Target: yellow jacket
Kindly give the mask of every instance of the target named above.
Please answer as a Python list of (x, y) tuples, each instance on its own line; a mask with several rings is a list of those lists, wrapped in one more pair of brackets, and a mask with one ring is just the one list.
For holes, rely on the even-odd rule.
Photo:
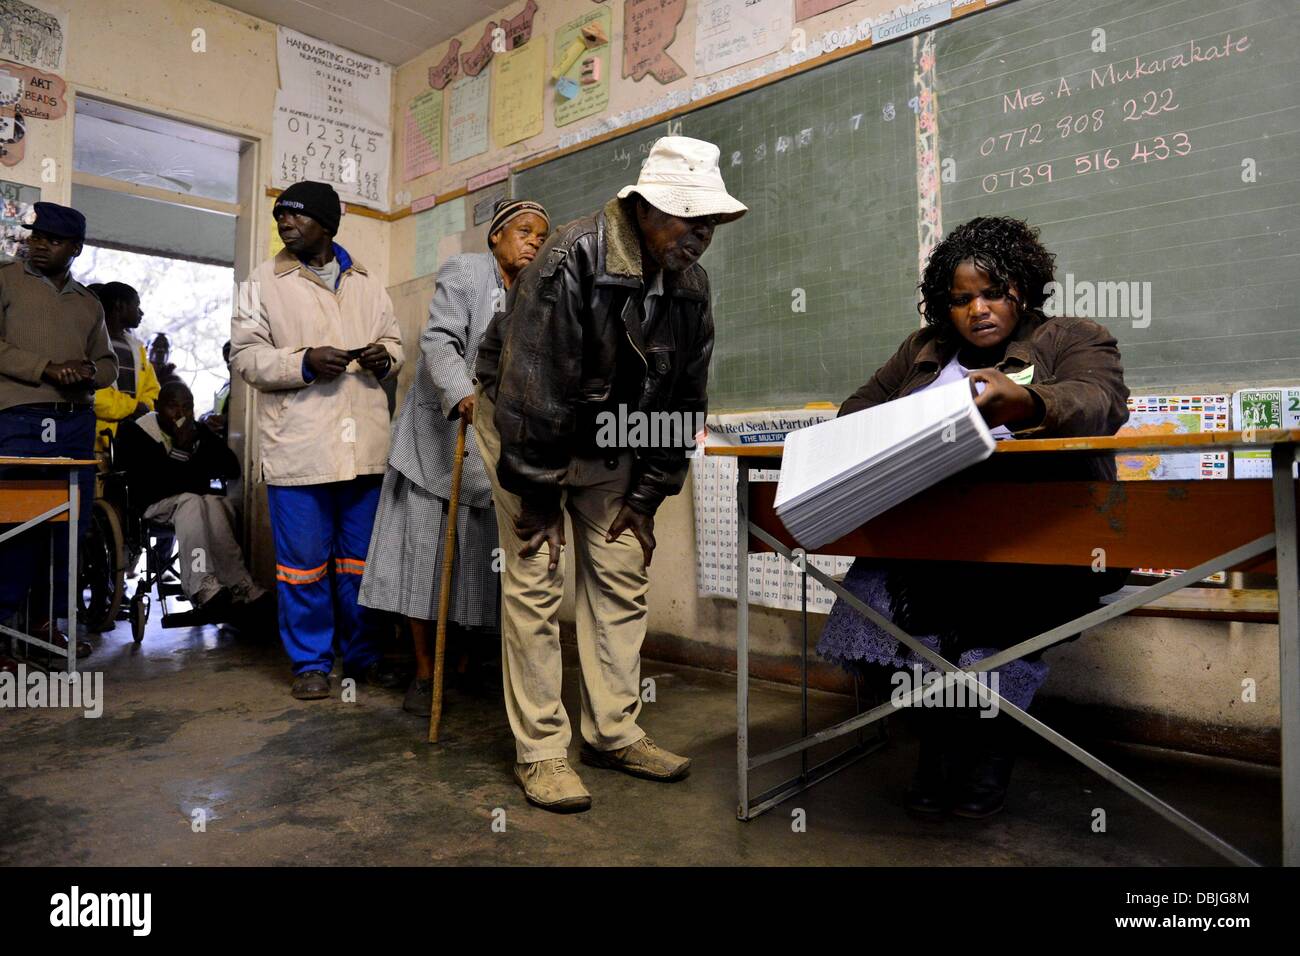
[(136, 354), (136, 392), (134, 396), (113, 386), (97, 389), (94, 395), (94, 409), (96, 417), (96, 453), (107, 453), (108, 441), (102, 433), (106, 431), (115, 435), (118, 423), (130, 417), (135, 411), (138, 403), (143, 403), (152, 410), (160, 391), (160, 384), (146, 354), (145, 346), (128, 333), (127, 338), (133, 343)]

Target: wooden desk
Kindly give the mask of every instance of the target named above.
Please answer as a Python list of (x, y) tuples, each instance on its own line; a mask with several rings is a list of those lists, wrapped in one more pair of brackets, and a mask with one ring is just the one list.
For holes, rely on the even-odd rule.
[[(1075, 565), (1092, 565), (1102, 548), (1106, 564), (1113, 567), (1176, 567), (1189, 569), (976, 663), (966, 674), (994, 669), (1201, 581), (1209, 573), (1229, 569), (1277, 572), (1282, 726), (1283, 858), (1286, 866), (1300, 865), (1300, 577), (1297, 570), (1297, 484), (1293, 477), (1300, 430), (1185, 434), (1001, 441), (995, 455), (1119, 452), (1163, 453), (1269, 449), (1272, 465), (1272, 480), (1005, 483), (964, 481), (960, 475), (925, 490), (818, 552), (877, 558)], [(751, 469), (779, 467), (782, 446), (708, 447), (704, 453), (737, 458), (737, 730), (738, 818), (749, 820), (878, 748), (879, 741), (851, 748), (814, 769), (807, 766), (806, 753), (812, 747), (863, 729), (897, 711), (891, 702), (811, 734), (804, 723), (802, 738), (763, 754), (748, 753), (748, 553), (770, 550), (784, 555), (855, 609), (942, 671), (961, 670), (874, 611), (808, 561), (774, 512), (775, 483), (750, 483)], [(1000, 709), (1234, 863), (1254, 866), (1253, 860), (1091, 754), (994, 693)], [(751, 797), (749, 775), (755, 769), (796, 753), (805, 761), (799, 776)]]
[[(0, 479), (0, 525), (17, 525), (0, 531), (0, 543), (9, 540), (42, 524), (66, 523), (68, 536), (67, 602), (68, 648), (60, 648), (48, 641), (0, 624), (0, 632), (58, 654), (66, 654), (68, 671), (76, 671), (78, 584), (78, 550), (80, 490), (77, 480), (78, 468), (98, 465), (95, 459), (0, 457), (0, 468), (67, 469), (67, 479)], [(52, 582), (55, 558), (51, 549), (50, 572)], [(50, 620), (54, 618), (51, 605)]]

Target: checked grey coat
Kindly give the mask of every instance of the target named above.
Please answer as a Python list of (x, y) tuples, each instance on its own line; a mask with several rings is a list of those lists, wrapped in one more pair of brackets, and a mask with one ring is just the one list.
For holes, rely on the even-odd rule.
[[(504, 282), (494, 255), (488, 253), (454, 255), (439, 269), (427, 324), (420, 338), (420, 354), (414, 379), (394, 424), (388, 463), (413, 482), (445, 500), (450, 498), (451, 473), (459, 420), (455, 410), (462, 399), (473, 394), (473, 370), (480, 342), (493, 314), (493, 306), (504, 306)], [(491, 487), (471, 426), (466, 433), (467, 456), (461, 473), (460, 504), (484, 509), (492, 504)]]

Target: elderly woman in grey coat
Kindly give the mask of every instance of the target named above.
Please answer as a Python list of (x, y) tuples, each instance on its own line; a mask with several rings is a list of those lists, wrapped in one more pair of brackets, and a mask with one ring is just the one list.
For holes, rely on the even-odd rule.
[[(504, 309), (505, 294), (518, 273), (533, 259), (549, 233), (549, 218), (540, 204), (516, 199), (499, 202), (487, 233), (490, 252), (452, 256), (439, 271), (414, 379), (394, 424), (388, 463), (359, 597), (361, 604), (409, 618), (418, 668), (403, 705), (407, 711), (428, 716), (432, 699), (432, 639), (437, 612), (454, 451), (460, 419), (472, 425), (475, 399), (472, 375), (481, 339), (495, 313)], [(472, 428), (468, 428), (458, 505), (455, 557), (448, 621), (466, 629), (496, 633), (499, 628), (498, 583), (492, 560), (498, 539), (490, 485)]]

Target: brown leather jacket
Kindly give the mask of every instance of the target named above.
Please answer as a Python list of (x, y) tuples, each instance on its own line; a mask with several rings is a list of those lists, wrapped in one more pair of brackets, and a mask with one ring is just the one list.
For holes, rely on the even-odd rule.
[[(596, 447), (597, 415), (626, 406), (626, 411), (686, 413), (690, 417), (707, 412), (707, 379), (714, 337), (707, 273), (697, 263), (679, 274), (665, 273), (663, 295), (648, 338), (641, 331), (643, 280), (639, 232), (627, 205), (613, 198), (597, 213), (560, 227), (513, 283), (503, 312), (494, 317), (480, 345), (475, 371), (478, 382), (496, 406), (494, 421), (502, 443), (497, 477), (504, 488), (520, 496), (532, 511), (555, 512), (568, 467), (572, 458), (606, 458), (620, 451)], [(623, 500), (636, 511), (652, 516), (665, 497), (680, 492), (687, 468), (686, 448), (636, 448), (631, 484)]]
[[(1040, 398), (1045, 413), (1039, 425), (1012, 433), (1019, 439), (1113, 435), (1128, 419), (1127, 399), (1130, 393), (1124, 382), (1122, 362), (1115, 338), (1104, 326), (1085, 318), (1031, 316), (1020, 322), (997, 369), (1008, 374), (1034, 367), (1032, 381), (1024, 386)], [(841, 416), (907, 395), (933, 382), (958, 349), (958, 342), (942, 343), (933, 327), (927, 326), (910, 335), (891, 358), (839, 408)], [(1050, 456), (1033, 456), (1033, 465), (1026, 466), (1026, 461), (1006, 462), (999, 455), (977, 467), (979, 477), (1006, 480), (1116, 480), (1114, 455), (1070, 453)]]

